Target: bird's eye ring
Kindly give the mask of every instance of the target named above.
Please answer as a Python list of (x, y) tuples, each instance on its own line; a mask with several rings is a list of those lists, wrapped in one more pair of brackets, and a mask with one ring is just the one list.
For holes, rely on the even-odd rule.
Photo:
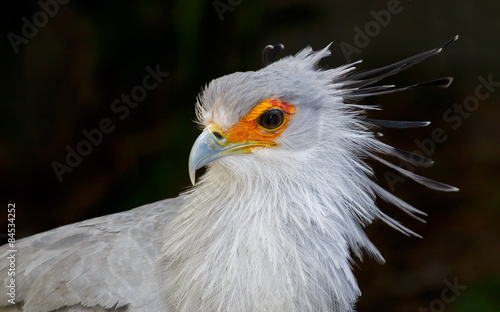
[(273, 108), (265, 111), (258, 117), (257, 122), (257, 123), (263, 130), (268, 131), (275, 131), (279, 129), (284, 125), (285, 119), (285, 113), (282, 109)]

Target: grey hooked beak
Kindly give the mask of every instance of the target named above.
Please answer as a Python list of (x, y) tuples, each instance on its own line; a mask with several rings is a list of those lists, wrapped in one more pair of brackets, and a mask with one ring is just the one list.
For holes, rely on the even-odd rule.
[(218, 129), (218, 127), (214, 124), (209, 124), (203, 131), (196, 140), (191, 150), (189, 158), (189, 173), (192, 184), (195, 185), (196, 174), (196, 170), (201, 168), (207, 164), (222, 157), (230, 155), (251, 153), (251, 149), (247, 147), (257, 146), (261, 146), (261, 143), (253, 142), (248, 142), (232, 143), (228, 141), (224, 133)]

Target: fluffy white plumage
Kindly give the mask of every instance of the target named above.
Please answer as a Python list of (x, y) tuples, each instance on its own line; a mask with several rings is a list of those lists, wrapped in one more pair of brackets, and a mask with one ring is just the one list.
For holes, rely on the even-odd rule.
[(225, 157), (212, 163), (198, 185), (187, 194), (185, 203), (168, 228), (167, 240), (163, 246), (157, 273), (162, 274), (162, 279), (172, 281), (162, 292), (180, 311), (193, 311), (202, 306), (209, 311), (351, 311), (360, 292), (351, 270), (351, 249), (360, 258), (362, 248), (381, 262), (382, 257), (363, 232), (362, 227), (378, 219), (407, 234), (415, 234), (381, 212), (375, 204), (376, 196), (381, 197), (411, 214), (423, 214), (377, 185), (372, 179), (373, 171), (364, 161), (375, 153), (394, 154), (393, 149), (377, 140), (363, 119), (365, 107), (345, 102), (357, 89), (343, 87), (354, 67), (346, 66), (329, 70), (316, 70), (318, 60), (330, 54), (328, 47), (318, 53), (307, 48), (293, 57), (284, 58), (256, 72), (237, 73), (215, 80), (203, 91), (197, 106), (199, 123), (204, 126), (213, 123), (227, 128), (233, 125), (255, 105), (266, 98), (279, 98), (296, 106), (297, 110), (289, 126), (279, 138), (277, 148), (256, 150), (253, 154)]
[[(120, 219), (118, 214), (69, 226), (23, 240), (18, 247), (20, 251), (39, 245), (37, 251), (43, 262), (27, 255), (20, 265), (19, 274), (33, 281), (33, 285), (42, 285), (39, 276), (50, 279), (65, 291), (54, 290), (48, 298), (59, 296), (59, 301), (39, 309), (33, 302), (44, 300), (36, 296), (37, 290), (26, 284), (18, 294), (18, 301), (25, 302), (24, 311), (87, 311), (83, 306), (100, 307), (109, 311), (274, 311), (352, 311), (360, 292), (351, 269), (352, 262), (351, 253), (361, 258), (363, 250), (380, 261), (384, 259), (363, 232), (363, 227), (378, 219), (408, 235), (417, 235), (377, 209), (375, 198), (380, 197), (414, 216), (424, 214), (374, 183), (372, 168), (364, 162), (366, 158), (373, 158), (390, 166), (417, 182), (438, 190), (455, 191), (453, 187), (423, 178), (392, 165), (374, 154), (387, 154), (423, 165), (432, 164), (429, 160), (395, 149), (380, 142), (374, 134), (373, 125), (379, 125), (402, 128), (429, 124), (424, 122), (402, 122), (378, 121), (365, 118), (365, 110), (371, 108), (354, 103), (358, 98), (402, 90), (389, 86), (371, 86), (382, 79), (405, 69), (440, 51), (435, 49), (383, 68), (363, 73), (355, 73), (353, 64), (327, 70), (319, 70), (316, 63), (330, 54), (328, 47), (315, 53), (308, 47), (294, 56), (286, 57), (255, 72), (235, 73), (212, 81), (201, 94), (197, 106), (198, 123), (202, 125), (216, 124), (223, 130), (235, 124), (256, 105), (268, 98), (281, 100), (295, 106), (296, 110), (287, 127), (276, 140), (277, 147), (256, 149), (251, 153), (222, 157), (210, 163), (205, 174), (193, 188), (172, 202), (158, 203), (150, 213), (144, 227), (136, 227), (132, 224), (111, 222)], [(89, 260), (70, 272), (79, 276), (47, 275), (56, 271), (52, 263), (79, 256), (92, 249), (98, 231), (104, 231), (108, 240), (101, 244), (123, 244), (135, 237), (149, 235), (151, 243), (140, 260), (125, 254), (124, 258), (101, 255), (102, 260)], [(81, 280), (79, 288), (71, 281), (84, 278), (96, 266), (113, 272), (113, 278), (125, 281), (131, 276), (126, 271), (120, 272), (119, 266), (135, 264), (142, 275), (134, 285), (151, 289), (153, 294), (132, 295), (136, 289), (128, 284), (127, 289), (121, 289), (118, 283), (108, 284), (92, 274), (87, 280), (97, 279), (99, 287), (118, 287), (104, 290), (98, 299)], [(52, 240), (75, 236), (75, 229), (88, 236), (75, 238), (77, 244), (54, 249), (59, 250), (47, 258), (40, 240)], [(146, 206), (125, 213), (142, 221)], [(446, 86), (451, 80), (447, 78), (415, 86), (432, 85)], [(110, 279), (108, 272), (103, 272), (101, 279)], [(42, 266), (33, 271), (33, 263)], [(23, 303), (14, 307), (21, 310)], [(0, 297), (2, 305), (7, 298)]]

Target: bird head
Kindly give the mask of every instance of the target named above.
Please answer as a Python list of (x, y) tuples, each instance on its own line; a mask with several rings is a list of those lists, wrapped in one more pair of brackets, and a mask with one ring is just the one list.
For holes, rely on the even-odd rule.
[[(346, 115), (352, 117), (349, 106), (345, 105), (342, 96), (344, 91), (336, 83), (355, 67), (346, 66), (342, 69), (328, 70), (317, 70), (317, 62), (331, 54), (327, 47), (320, 51), (314, 52), (308, 47), (296, 55), (286, 57), (254, 72), (237, 72), (212, 81), (202, 92), (198, 99), (196, 109), (198, 122), (204, 129), (193, 146), (189, 161), (190, 178), (195, 184), (195, 171), (205, 165), (215, 161), (220, 165), (240, 168), (243, 164), (251, 169), (256, 160), (274, 164), (286, 162), (291, 166), (297, 161), (301, 161), (307, 155), (313, 156), (325, 141), (332, 141), (330, 137), (340, 137), (342, 133), (330, 132), (335, 129), (349, 128), (353, 118), (346, 119)], [(281, 46), (267, 48), (274, 49)]]
[[(311, 169), (314, 164), (335, 175), (344, 174), (345, 180), (352, 176), (371, 174), (371, 170), (363, 161), (367, 158), (373, 158), (414, 180), (431, 188), (448, 191), (458, 190), (456, 188), (421, 177), (385, 161), (374, 154), (389, 154), (414, 164), (425, 166), (431, 165), (432, 161), (418, 155), (396, 149), (380, 142), (377, 138), (382, 135), (373, 129), (377, 127), (406, 128), (427, 126), (431, 122), (381, 121), (366, 118), (366, 111), (379, 107), (358, 104), (359, 100), (365, 97), (390, 93), (427, 86), (447, 87), (453, 81), (449, 77), (404, 87), (397, 87), (393, 85), (376, 85), (382, 79), (400, 72), (440, 52), (447, 45), (456, 40), (457, 36), (442, 46), (384, 67), (364, 72), (356, 72), (356, 66), (360, 61), (332, 69), (320, 69), (317, 62), (330, 55), (329, 46), (319, 51), (314, 51), (309, 47), (294, 55), (272, 62), (272, 58), (283, 49), (283, 45), (267, 46), (263, 54), (265, 67), (257, 71), (234, 73), (214, 80), (201, 92), (196, 105), (197, 121), (204, 129), (192, 148), (189, 160), (190, 181), (195, 184), (195, 171), (208, 164), (229, 172), (258, 171), (267, 163), (272, 169), (264, 173), (275, 176), (281, 170), (291, 173), (295, 170)], [(298, 165), (307, 163), (306, 167)]]

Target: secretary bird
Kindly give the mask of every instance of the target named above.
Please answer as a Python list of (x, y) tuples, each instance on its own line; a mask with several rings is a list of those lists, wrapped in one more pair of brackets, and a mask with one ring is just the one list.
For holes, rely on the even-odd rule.
[[(264, 68), (257, 71), (233, 73), (214, 80), (203, 89), (196, 103), (197, 122), (203, 130), (193, 145), (189, 159), (189, 173), (194, 186), (177, 198), (167, 199), (131, 210), (64, 226), (20, 240), (16, 244), (16, 276), (8, 276), (10, 247), (6, 245), (0, 248), (0, 274), (7, 290), (14, 277), (15, 300), (8, 291), (0, 292), (0, 310), (37, 312), (126, 311), (148, 312), (165, 311), (297, 312), (314, 311), (353, 311), (361, 293), (352, 271), (353, 256), (361, 258), (363, 251), (383, 263), (383, 257), (363, 232), (363, 227), (378, 219), (406, 235), (419, 236), (381, 211), (376, 205), (376, 198), (381, 198), (419, 220), (424, 214), (374, 182), (374, 171), (365, 161), (372, 159), (429, 188), (441, 191), (458, 191), (455, 187), (431, 180), (394, 165), (382, 156), (387, 156), (425, 167), (433, 165), (430, 159), (384, 144), (380, 139), (379, 128), (410, 128), (427, 126), (430, 122), (375, 120), (367, 117), (367, 112), (378, 107), (358, 103), (364, 98), (428, 86), (448, 87), (451, 77), (403, 87), (378, 83), (383, 79), (398, 73), (442, 51), (455, 37), (443, 46), (408, 58), (387, 66), (362, 72), (355, 70), (360, 61), (331, 69), (320, 69), (317, 62), (330, 55), (329, 46), (315, 53), (309, 46), (297, 54), (272, 62), (283, 45), (267, 46), (263, 51)], [(195, 171), (207, 165), (206, 173), (196, 181)]]

